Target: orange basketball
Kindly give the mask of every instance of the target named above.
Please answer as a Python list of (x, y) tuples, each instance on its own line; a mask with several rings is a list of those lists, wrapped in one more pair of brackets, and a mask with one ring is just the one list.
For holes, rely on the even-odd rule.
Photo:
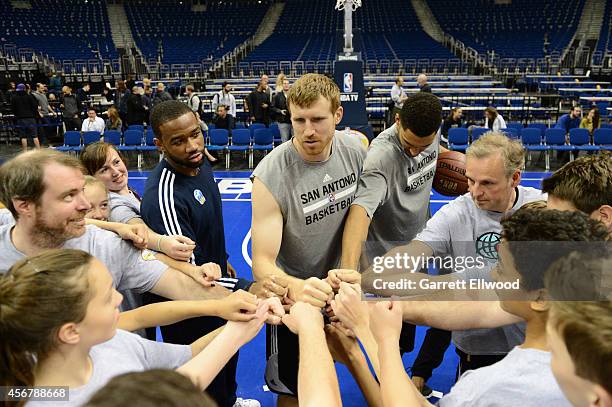
[(449, 196), (457, 196), (465, 194), (468, 190), (468, 182), (465, 173), (465, 154), (455, 151), (442, 152), (437, 161), (436, 173), (433, 182), (433, 188), (442, 195)]

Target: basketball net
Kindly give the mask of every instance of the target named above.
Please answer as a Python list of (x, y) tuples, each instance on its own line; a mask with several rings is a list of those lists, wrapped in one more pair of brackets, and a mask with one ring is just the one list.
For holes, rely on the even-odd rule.
[(352, 11), (354, 11), (358, 8), (361, 7), (361, 0), (337, 0), (336, 4), (335, 9), (340, 11), (344, 10), (347, 2), (351, 4)]

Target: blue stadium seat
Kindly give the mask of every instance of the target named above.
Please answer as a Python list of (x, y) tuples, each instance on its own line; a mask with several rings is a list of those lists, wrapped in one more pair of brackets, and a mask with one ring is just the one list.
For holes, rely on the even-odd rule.
[(576, 151), (599, 151), (600, 148), (591, 144), (590, 141), (590, 134), (587, 128), (574, 128), (570, 129), (569, 136), (569, 141), (570, 145), (574, 146)]
[(542, 143), (542, 135), (539, 128), (522, 128), (520, 134), (523, 145), (526, 151), (527, 158), (527, 162), (530, 160), (532, 151), (536, 151), (545, 152), (545, 160), (546, 170), (548, 171), (550, 167), (549, 161), (550, 159), (548, 152), (550, 149), (550, 147)]
[(271, 123), (269, 127), (273, 135), (274, 144), (280, 144), (282, 141), (279, 128), (278, 125), (278, 123)]
[(229, 168), (229, 163), (230, 155), (228, 151), (229, 143), (229, 131), (226, 129), (213, 129), (209, 131), (210, 139), (210, 143), (206, 146), (209, 151), (222, 151), (225, 153), (226, 161), (226, 168)]
[(607, 150), (612, 150), (612, 128), (598, 128), (600, 129), (595, 129), (594, 134), (594, 145), (599, 147), (600, 149)]
[(467, 128), (450, 128), (448, 132), (448, 145), (450, 150), (463, 151), (467, 150), (468, 144), (468, 140), (469, 136)]
[(527, 127), (530, 128), (536, 128), (540, 130), (541, 131), (541, 135), (543, 138), (545, 130), (548, 128), (546, 124), (544, 123), (529, 123)]
[(560, 151), (569, 151), (572, 156), (575, 147), (567, 144), (566, 141), (566, 134), (564, 129), (550, 128), (545, 131), (544, 140), (545, 138), (545, 143), (551, 150)]
[(253, 140), (252, 151), (264, 151), (264, 154), (266, 154), (274, 148), (273, 140), (273, 136), (271, 130), (267, 128), (259, 128), (254, 131), (254, 136)]
[(248, 154), (249, 162), (249, 168), (252, 168), (251, 138), (250, 131), (245, 128), (233, 130), (231, 144), (228, 148), (229, 152), (228, 156), (233, 151), (242, 151), (245, 155)]
[(83, 143), (84, 145), (88, 145), (95, 142), (99, 142), (101, 137), (101, 133), (97, 131), (88, 131), (83, 133)]
[(77, 151), (81, 151), (81, 135), (79, 131), (66, 131), (64, 134), (64, 145), (56, 147), (56, 150), (67, 152)]
[(266, 128), (265, 124), (261, 123), (251, 123), (249, 127), (249, 129), (251, 133), (251, 137), (254, 138), (254, 136), (255, 130), (263, 128)]
[(482, 127), (476, 127), (472, 129), (472, 135), (471, 133), (472, 142), (476, 141), (477, 140), (484, 134), (490, 131), (490, 129)]
[(104, 142), (112, 144), (117, 146), (121, 144), (121, 132), (117, 130), (106, 130), (103, 136)]
[(504, 129), (503, 128), (502, 132), (512, 139), (518, 139), (519, 137), (519, 132), (516, 128), (512, 127), (508, 127)]
[(133, 124), (134, 125), (129, 125), (127, 128), (127, 130), (131, 130), (140, 131), (142, 134), (144, 131), (144, 127), (143, 125)]

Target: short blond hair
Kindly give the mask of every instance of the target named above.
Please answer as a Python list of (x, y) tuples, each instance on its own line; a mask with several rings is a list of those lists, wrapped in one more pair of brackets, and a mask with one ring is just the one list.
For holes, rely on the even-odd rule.
[(106, 194), (108, 194), (108, 190), (104, 182), (93, 176), (89, 175), (84, 175), (85, 181), (85, 187), (92, 186), (97, 186), (103, 189), (104, 190)]
[(319, 74), (306, 74), (298, 79), (291, 88), (288, 93), (287, 102), (289, 106), (293, 105), (306, 108), (311, 106), (322, 96), (330, 102), (332, 115), (336, 112), (340, 106), (340, 91), (335, 82), (326, 76)]
[(525, 151), (521, 143), (517, 140), (513, 140), (500, 132), (494, 131), (490, 131), (471, 144), (466, 153), (466, 157), (471, 157), (479, 159), (486, 158), (498, 152), (501, 156), (503, 160), (506, 176), (511, 177), (514, 172), (523, 168), (524, 164)]

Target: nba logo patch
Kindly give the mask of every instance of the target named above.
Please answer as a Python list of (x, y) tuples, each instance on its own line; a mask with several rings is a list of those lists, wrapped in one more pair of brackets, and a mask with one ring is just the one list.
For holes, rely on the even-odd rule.
[(197, 189), (193, 191), (194, 197), (202, 206), (205, 203), (206, 199), (203, 194), (199, 189)]
[(334, 203), (336, 200), (335, 194), (331, 193), (330, 193), (328, 197), (330, 203)]
[(351, 73), (344, 73), (343, 89), (345, 93), (353, 92), (353, 74)]

